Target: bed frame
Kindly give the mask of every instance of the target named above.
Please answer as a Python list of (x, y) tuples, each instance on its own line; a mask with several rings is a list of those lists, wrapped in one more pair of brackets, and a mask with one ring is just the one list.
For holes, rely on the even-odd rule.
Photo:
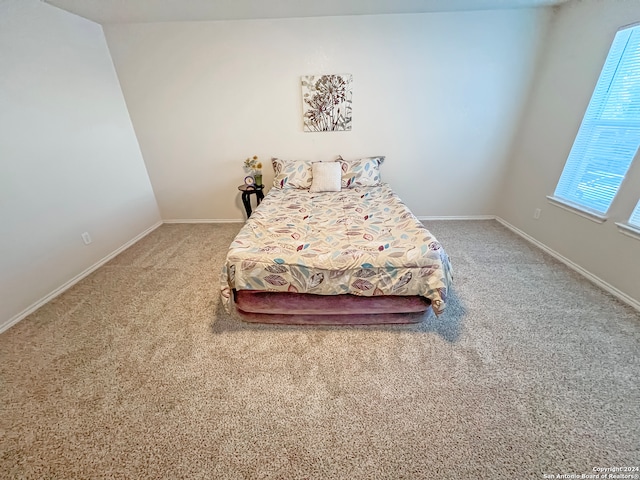
[(233, 294), (235, 302), (236, 310), (244, 321), (255, 323), (314, 325), (407, 324), (420, 322), (431, 309), (429, 300), (420, 296), (383, 296), (365, 297), (348, 294), (342, 295), (319, 295), (300, 293), (234, 290)]

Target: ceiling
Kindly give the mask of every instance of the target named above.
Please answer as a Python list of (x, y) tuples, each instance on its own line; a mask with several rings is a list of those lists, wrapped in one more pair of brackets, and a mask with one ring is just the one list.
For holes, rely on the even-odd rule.
[(40, 0), (68, 11), (102, 24), (180, 21), (200, 21), (302, 17), (433, 12), (452, 11), (526, 8), (558, 5), (569, 0)]

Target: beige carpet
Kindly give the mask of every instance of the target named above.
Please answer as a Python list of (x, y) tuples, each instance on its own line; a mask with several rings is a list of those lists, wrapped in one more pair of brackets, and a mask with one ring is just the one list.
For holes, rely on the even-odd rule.
[(44, 307), (0, 336), (0, 477), (5, 478), (60, 478), (379, 479), (542, 479), (544, 474), (591, 474), (594, 467), (640, 466), (640, 315), (493, 221), (433, 222), (429, 227), (449, 251), (455, 270), (455, 289), (446, 314), (413, 326), (365, 327), (285, 327), (247, 325), (221, 311), (218, 295), (218, 275), (225, 251), (240, 225), (165, 225)]

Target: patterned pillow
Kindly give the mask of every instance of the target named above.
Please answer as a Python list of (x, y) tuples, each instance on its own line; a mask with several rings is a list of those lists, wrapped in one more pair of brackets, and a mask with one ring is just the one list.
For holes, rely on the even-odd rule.
[(274, 176), (273, 187), (281, 189), (291, 188), (302, 189), (309, 189), (312, 183), (312, 161), (288, 160), (284, 160), (276, 158), (271, 159), (274, 172)]
[(368, 157), (360, 159), (347, 161), (339, 157), (337, 161), (341, 163), (342, 171), (342, 175), (341, 184), (342, 188), (352, 188), (358, 186), (377, 186), (381, 184), (381, 180), (379, 166), (384, 162), (385, 156), (377, 156), (375, 157)]

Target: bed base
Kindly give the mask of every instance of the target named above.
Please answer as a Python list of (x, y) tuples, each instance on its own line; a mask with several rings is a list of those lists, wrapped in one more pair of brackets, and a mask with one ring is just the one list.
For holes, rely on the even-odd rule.
[(428, 299), (418, 296), (386, 296), (364, 297), (347, 294), (331, 296), (327, 295), (301, 294), (284, 292), (234, 291), (234, 296), (237, 312), (244, 321), (254, 323), (305, 325), (363, 325), (419, 323), (431, 307)]

